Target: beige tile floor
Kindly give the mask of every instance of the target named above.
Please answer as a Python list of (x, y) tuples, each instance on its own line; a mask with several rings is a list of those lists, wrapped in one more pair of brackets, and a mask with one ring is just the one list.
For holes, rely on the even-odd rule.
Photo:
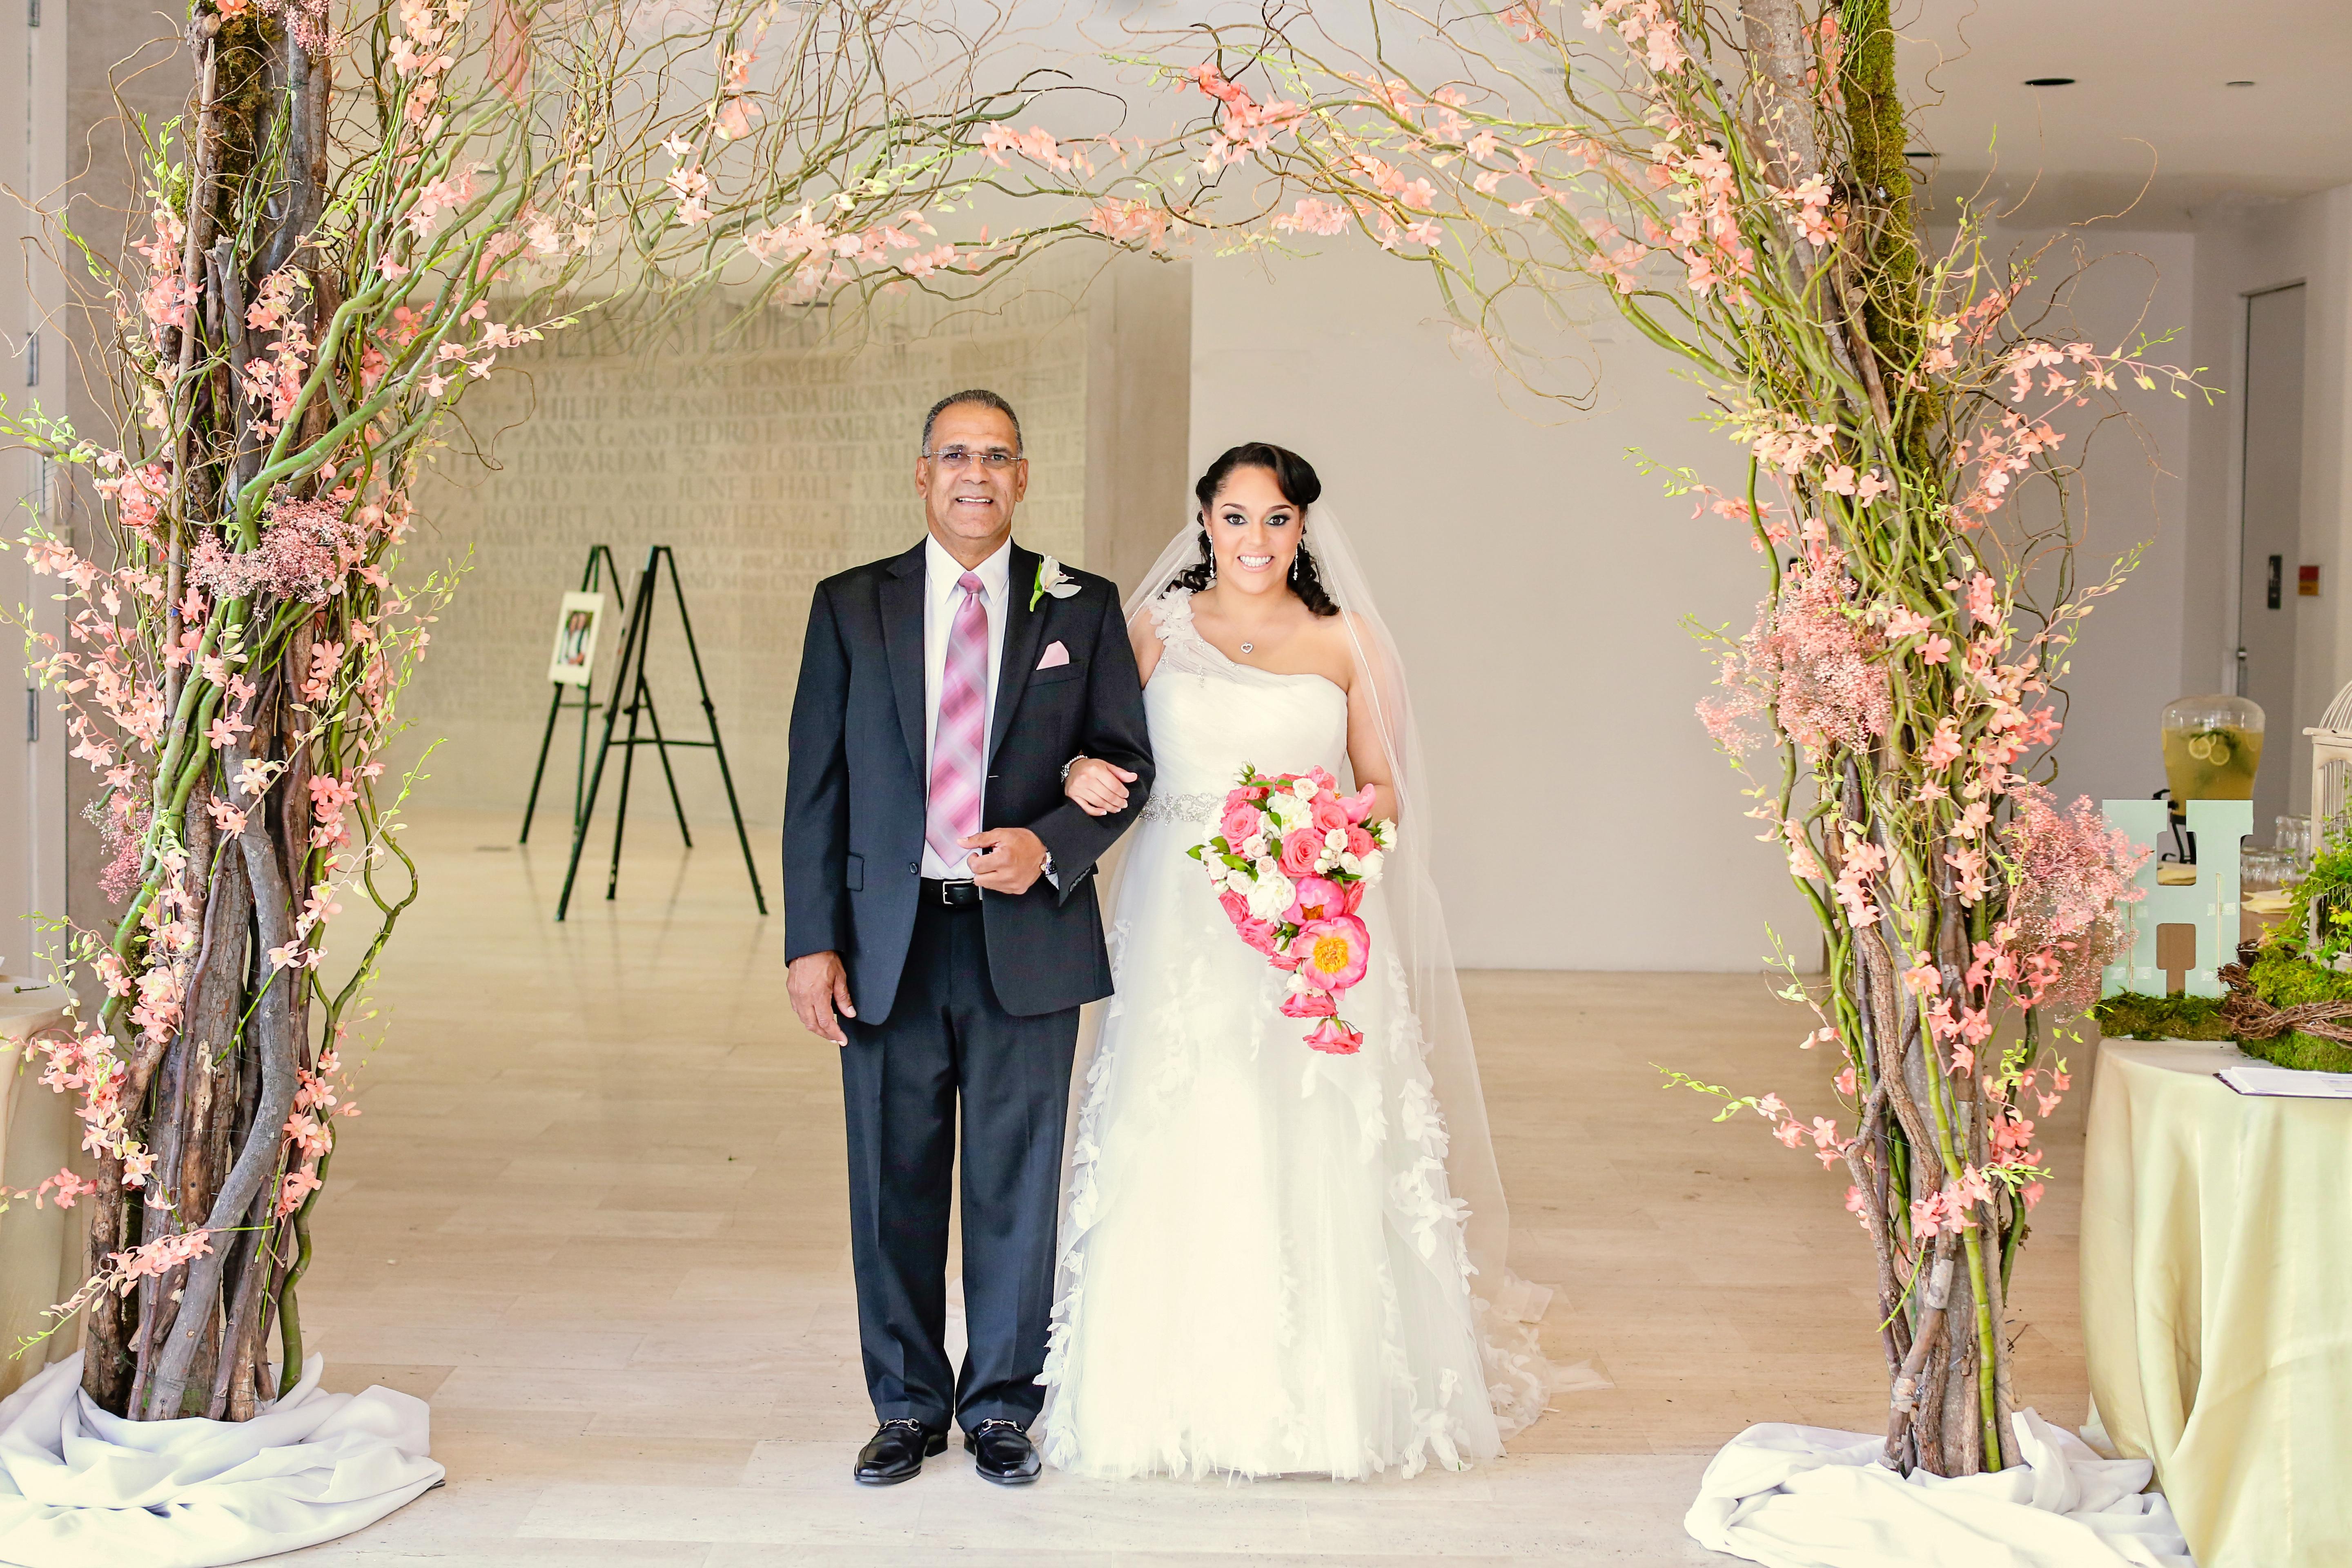
[[(426, 887), (389, 952), (380, 991), (388, 1034), (362, 1066), (360, 1101), (323, 1198), (304, 1317), (336, 1388), (378, 1382), (427, 1397), (449, 1484), (359, 1537), (278, 1560), (304, 1564), (813, 1564), (1538, 1562), (1657, 1566), (1714, 1562), (1678, 1526), (1706, 1453), (1754, 1420), (1876, 1427), (1885, 1399), (1862, 1237), (1840, 1206), (1844, 1180), (1773, 1142), (1753, 1118), (1717, 1127), (1697, 1096), (1659, 1089), (1655, 1062), (1827, 1110), (1826, 1064), (1792, 1047), (1803, 1027), (1753, 976), (1487, 972), (1465, 976), (1525, 1273), (1558, 1287), (1542, 1334), (1556, 1358), (1590, 1361), (1614, 1386), (1564, 1394), (1499, 1466), (1389, 1484), (1100, 1485), (1055, 1477), (1012, 1493), (980, 1483), (959, 1451), (898, 1489), (855, 1489), (845, 1468), (871, 1423), (857, 1370), (836, 1071), (831, 1049), (798, 1030), (782, 999), (780, 920), (755, 917), (735, 847), (713, 832), (689, 855), (650, 808), (638, 814), (618, 903), (604, 903), (598, 865), (563, 926), (550, 919), (564, 861), (560, 841), (516, 849), (509, 816), (451, 812), (420, 816), (408, 835)], [(2017, 1290), (2021, 1394), (2070, 1425), (2084, 1415), (2073, 1188), (2063, 1179), (2042, 1207)], [(2079, 1168), (2079, 1109), (2049, 1128), (2048, 1154), (2063, 1173)], [(754, 839), (769, 876), (772, 833)]]

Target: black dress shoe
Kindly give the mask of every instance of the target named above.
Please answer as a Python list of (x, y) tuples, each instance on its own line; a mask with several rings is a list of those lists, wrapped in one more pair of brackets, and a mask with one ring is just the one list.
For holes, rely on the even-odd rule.
[(947, 1445), (944, 1432), (926, 1429), (919, 1422), (908, 1418), (883, 1421), (874, 1436), (859, 1452), (853, 1472), (856, 1482), (866, 1485), (889, 1485), (903, 1482), (919, 1473), (924, 1458), (944, 1453)]
[(1002, 1485), (1023, 1485), (1035, 1481), (1041, 1467), (1035, 1449), (1024, 1430), (1010, 1419), (988, 1419), (964, 1436), (964, 1448), (975, 1456), (975, 1468), (983, 1479)]

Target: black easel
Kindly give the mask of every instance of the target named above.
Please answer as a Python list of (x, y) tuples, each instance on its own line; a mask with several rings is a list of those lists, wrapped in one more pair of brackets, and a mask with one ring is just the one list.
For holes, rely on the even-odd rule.
[[(649, 546), (606, 710), (604, 731), (582, 811), (578, 814), (565, 880), (555, 920), (564, 921), (609, 752), (618, 744), (625, 752), (616, 812), (606, 899), (615, 898), (635, 746), (652, 744), (659, 752), (686, 845), (693, 847), (667, 753), (670, 747), (709, 748), (715, 751), (759, 913), (768, 913), (702, 665), (671, 546)], [(710, 738), (704, 741), (665, 741), (646, 674), (658, 578), (665, 562), (694, 670)], [(625, 710), (630, 718), (626, 738), (615, 740), (617, 719)], [(642, 738), (637, 734), (641, 711), (653, 732)]]
[[(593, 700), (592, 686), (578, 687), (582, 700), (577, 705), (563, 700), (568, 683), (552, 681), (553, 694), (538, 761), (518, 843), (527, 844), (559, 714), (567, 708), (581, 711), (582, 721), (574, 793), (575, 827), (582, 816), (587, 774), (587, 752), (592, 712), (604, 704)], [(622, 577), (609, 546), (598, 542), (590, 548), (579, 591), (583, 593), (599, 591), (608, 574), (615, 610), (625, 613), (628, 605), (621, 586)]]

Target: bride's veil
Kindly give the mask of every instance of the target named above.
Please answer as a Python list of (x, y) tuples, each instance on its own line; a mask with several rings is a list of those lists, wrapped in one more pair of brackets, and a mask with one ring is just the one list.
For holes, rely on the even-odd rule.
[[(1515, 1402), (1533, 1408), (1496, 1409), (1507, 1431), (1538, 1415), (1549, 1381), (1528, 1329), (1544, 1312), (1552, 1290), (1522, 1279), (1509, 1268), (1509, 1215), (1485, 1105), (1476, 1058), (1444, 919), (1429, 867), (1433, 816), (1423, 751), (1396, 645), (1379, 610), (1360, 562), (1329, 504), (1319, 499), (1306, 509), (1304, 541), (1330, 598), (1340, 607), (1352, 643), (1357, 679), (1370, 682), (1381, 742), (1396, 792), (1399, 843), (1387, 858), (1380, 885), (1425, 1044), (1425, 1058), (1450, 1134), (1446, 1167), (1451, 1194), (1467, 1205), (1466, 1246), (1477, 1276), (1472, 1289), (1484, 1307), (1489, 1359), (1510, 1365), (1518, 1375), (1489, 1382), (1515, 1384)], [(1124, 603), (1129, 622), (1165, 590), (1175, 576), (1204, 560), (1200, 526), (1192, 520), (1155, 560)]]

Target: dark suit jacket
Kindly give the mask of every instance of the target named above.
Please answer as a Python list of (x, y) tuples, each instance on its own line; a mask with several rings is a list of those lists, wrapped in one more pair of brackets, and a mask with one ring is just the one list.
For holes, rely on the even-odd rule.
[[(823, 581), (814, 592), (791, 722), (783, 857), (787, 960), (831, 949), (843, 956), (858, 1019), (879, 1024), (892, 1008), (916, 920), (927, 804), (924, 636), (925, 552), (921, 546)], [(982, 827), (1028, 826), (1051, 852), (1060, 889), (1042, 879), (1022, 896), (982, 891), (990, 977), (1000, 1004), (1016, 1016), (1060, 1011), (1110, 994), (1111, 976), (1095, 895), (1094, 864), (1139, 812), (1153, 779), (1140, 684), (1115, 585), (1103, 577), (1071, 570), (1076, 595), (1031, 599), (1041, 556), (1013, 545), (1006, 623), (982, 811)], [(1121, 814), (1092, 817), (1063, 795), (1062, 765), (1079, 753), (1102, 758), (1139, 774)], [(1058, 639), (1068, 651), (1068, 664), (1037, 670), (1043, 650)]]

